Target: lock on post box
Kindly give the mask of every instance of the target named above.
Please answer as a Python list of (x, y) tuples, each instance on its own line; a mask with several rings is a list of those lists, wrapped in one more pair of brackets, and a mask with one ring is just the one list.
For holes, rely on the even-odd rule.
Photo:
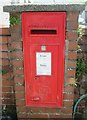
[(64, 12), (23, 12), (22, 15), (22, 33), (23, 39), (24, 59), (24, 66), (25, 86), (26, 106), (43, 107), (62, 107), (63, 99), (63, 94), (64, 74), (64, 55), (65, 35), (65, 23), (66, 13)]

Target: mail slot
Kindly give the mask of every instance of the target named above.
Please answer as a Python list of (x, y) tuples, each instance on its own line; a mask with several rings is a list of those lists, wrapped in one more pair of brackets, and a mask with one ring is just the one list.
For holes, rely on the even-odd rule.
[(24, 66), (25, 86), (25, 90), (26, 104), (27, 106), (42, 107), (50, 107), (59, 108), (63, 106), (63, 98), (64, 78), (64, 56), (65, 36), (65, 31), (66, 13), (64, 12), (23, 12), (22, 15), (22, 33), (23, 41), (24, 61)]

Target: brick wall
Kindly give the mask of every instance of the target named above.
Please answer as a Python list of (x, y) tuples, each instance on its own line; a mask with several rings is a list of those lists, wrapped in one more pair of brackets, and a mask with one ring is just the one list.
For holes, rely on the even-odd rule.
[[(14, 107), (15, 103), (15, 99), (14, 88), (13, 71), (12, 65), (10, 59), (10, 51), (11, 53), (10, 44), (11, 44), (10, 41), (10, 36), (11, 36), (8, 28), (0, 28), (0, 84), (1, 82), (0, 87), (0, 102), (1, 104), (0, 105), (5, 109), (3, 110), (7, 110), (8, 108), (8, 112), (12, 107)], [(10, 106), (11, 108), (9, 108)]]
[[(82, 34), (79, 38), (78, 41), (79, 48), (77, 54), (77, 58), (84, 61), (85, 64), (87, 64), (87, 28), (82, 28)], [(79, 84), (78, 91), (76, 93), (80, 94), (77, 96), (81, 95), (80, 96), (86, 93), (87, 91), (87, 86), (86, 88), (87, 84), (87, 75), (83, 74), (85, 75), (81, 75), (79, 78), (79, 80), (80, 86)], [(86, 69), (86, 68), (85, 67), (85, 69)]]
[[(66, 29), (66, 38), (65, 43), (66, 41), (65, 54), (65, 78), (64, 89), (63, 94), (64, 92), (63, 108), (44, 108), (26, 107), (25, 102), (25, 87), (24, 74), (23, 69), (24, 71), (23, 62), (23, 52), (22, 39), (21, 26), (19, 25), (17, 25), (11, 28), (11, 37), (10, 51), (11, 49), (10, 58), (10, 62), (13, 67), (12, 68), (13, 72), (14, 84), (15, 96), (17, 112), (17, 115), (19, 119), (26, 118), (26, 119), (29, 118), (72, 118), (73, 103), (74, 97), (74, 86), (73, 86), (75, 79), (75, 70), (76, 66), (77, 50), (77, 41), (78, 33), (77, 35), (78, 21), (78, 12), (67, 12)], [(13, 84), (11, 80), (10, 79), (10, 84)], [(11, 86), (10, 88), (12, 88)], [(9, 79), (9, 76), (8, 77)], [(7, 80), (7, 77), (6, 78)]]
[(81, 50), (78, 51), (78, 58), (82, 58), (80, 59), (84, 58), (86, 61), (87, 57), (87, 28), (82, 28), (82, 35), (79, 39), (78, 41), (78, 45), (79, 45)]

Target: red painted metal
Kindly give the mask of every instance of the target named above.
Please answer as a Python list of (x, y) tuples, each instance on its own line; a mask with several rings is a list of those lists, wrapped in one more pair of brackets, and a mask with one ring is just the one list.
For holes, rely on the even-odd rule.
[(26, 104), (27, 106), (42, 107), (53, 107), (57, 108), (58, 107), (62, 107), (63, 103), (63, 98), (64, 78), (64, 55), (65, 35), (65, 23), (66, 13), (64, 12), (26, 12), (22, 13), (22, 32), (23, 40), (24, 60), (24, 66), (25, 86)]

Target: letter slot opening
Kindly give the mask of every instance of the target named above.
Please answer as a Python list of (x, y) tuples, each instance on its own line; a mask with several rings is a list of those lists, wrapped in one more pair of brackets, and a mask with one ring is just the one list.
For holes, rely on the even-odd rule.
[(45, 30), (39, 29), (32, 29), (31, 32), (31, 34), (39, 34), (37, 35), (45, 34), (43, 35), (47, 34), (51, 34), (49, 35), (53, 34), (57, 34), (57, 31), (55, 30), (47, 30), (43, 29)]

